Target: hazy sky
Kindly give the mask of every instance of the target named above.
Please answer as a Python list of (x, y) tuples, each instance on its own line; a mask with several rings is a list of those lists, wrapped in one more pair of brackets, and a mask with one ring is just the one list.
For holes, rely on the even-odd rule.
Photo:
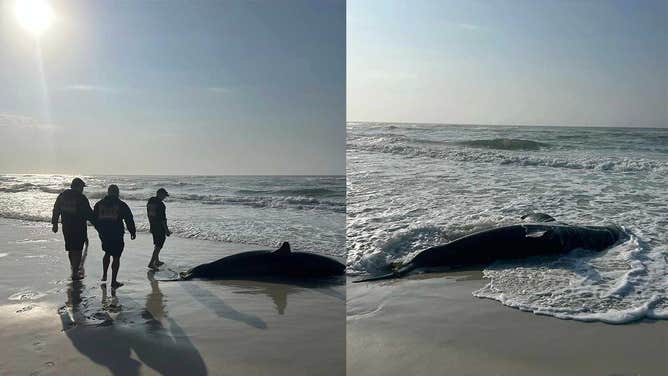
[(0, 172), (182, 174), (344, 174), (345, 166), (345, 1), (298, 1), (51, 1), (57, 18), (40, 40), (42, 65), (34, 38), (16, 23), (14, 0), (0, 1)]
[(352, 121), (381, 121), (494, 124), (651, 126), (668, 127), (668, 0), (618, 1), (517, 0), (509, 1), (441, 0), (428, 1), (349, 0), (347, 12), (348, 50), (347, 120)]

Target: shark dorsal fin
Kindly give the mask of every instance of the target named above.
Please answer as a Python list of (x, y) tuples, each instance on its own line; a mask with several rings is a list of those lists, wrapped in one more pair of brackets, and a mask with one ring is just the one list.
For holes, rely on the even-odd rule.
[(521, 216), (521, 219), (526, 222), (534, 222), (538, 223), (545, 222), (552, 222), (557, 221), (552, 217), (544, 213), (532, 213)]
[(291, 253), (291, 249), (289, 243), (284, 241), (280, 248), (279, 248), (271, 253), (273, 254), (276, 255), (288, 255)]

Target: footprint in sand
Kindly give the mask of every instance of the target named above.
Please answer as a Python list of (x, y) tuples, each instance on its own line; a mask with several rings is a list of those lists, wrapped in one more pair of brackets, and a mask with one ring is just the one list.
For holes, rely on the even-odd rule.
[(39, 352), (43, 352), (45, 344), (45, 342), (40, 340), (38, 340), (32, 343), (34, 350), (34, 351)]
[(23, 307), (16, 311), (16, 313), (22, 313), (27, 312), (33, 309), (35, 306), (31, 304)]
[[(30, 376), (34, 376), (41, 375), (44, 371), (45, 367), (47, 369), (55, 366), (55, 362), (49, 361), (50, 362), (45, 362), (41, 368), (42, 369), (35, 370), (30, 373)], [(46, 373), (50, 373), (52, 372), (48, 372)]]
[(23, 290), (25, 291), (18, 292), (9, 296), (8, 299), (11, 300), (19, 301), (28, 300), (36, 300), (46, 296), (46, 294), (41, 292), (37, 292), (28, 290)]

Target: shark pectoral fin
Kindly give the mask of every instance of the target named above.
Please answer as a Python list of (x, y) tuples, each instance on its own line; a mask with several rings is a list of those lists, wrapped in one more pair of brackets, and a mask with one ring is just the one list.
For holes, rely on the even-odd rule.
[(536, 231), (527, 232), (525, 237), (530, 238), (540, 238), (544, 236), (548, 231), (546, 230), (534, 230)]
[(365, 282), (381, 280), (400, 278), (406, 275), (416, 268), (415, 264), (410, 263), (404, 264), (399, 267), (393, 267), (393, 272), (385, 274), (353, 281), (353, 283)]
[(274, 255), (288, 255), (291, 253), (291, 249), (289, 243), (284, 241), (280, 248), (279, 248), (271, 253)]
[(386, 274), (365, 278), (358, 280), (354, 280), (353, 283), (357, 283), (374, 281), (390, 279), (398, 278), (400, 276), (396, 273), (394, 272)]

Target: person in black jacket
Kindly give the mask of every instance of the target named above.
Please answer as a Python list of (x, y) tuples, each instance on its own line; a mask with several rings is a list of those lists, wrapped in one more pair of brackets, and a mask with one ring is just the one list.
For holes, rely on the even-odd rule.
[(111, 257), (113, 257), (112, 268), (112, 288), (120, 287), (124, 284), (117, 281), (117, 277), (120, 265), (120, 258), (124, 248), (124, 238), (125, 228), (123, 223), (124, 221), (133, 241), (136, 237), (136, 228), (131, 211), (127, 204), (119, 199), (119, 188), (115, 185), (109, 185), (107, 196), (95, 204), (93, 211), (95, 220), (95, 226), (98, 232), (102, 244), (102, 248), (105, 253), (103, 260), (103, 274), (102, 281), (107, 281), (107, 272)]
[(87, 235), (87, 221), (94, 222), (93, 213), (88, 198), (82, 193), (86, 185), (82, 179), (78, 178), (74, 178), (71, 183), (71, 188), (64, 191), (58, 196), (55, 202), (52, 214), (52, 232), (58, 233), (58, 223), (60, 218), (62, 222), (62, 231), (65, 243), (65, 248), (67, 252), (71, 267), (71, 276), (72, 280), (79, 280), (84, 277), (80, 270), (82, 255), (84, 244), (88, 240)]
[(167, 237), (171, 235), (171, 232), (167, 226), (166, 212), (166, 208), (163, 202), (164, 199), (169, 196), (168, 192), (163, 188), (157, 190), (156, 196), (149, 199), (147, 203), (147, 213), (150, 226), (150, 230), (153, 236), (154, 246), (152, 257), (148, 265), (148, 268), (155, 270), (164, 263), (159, 260), (159, 254)]

